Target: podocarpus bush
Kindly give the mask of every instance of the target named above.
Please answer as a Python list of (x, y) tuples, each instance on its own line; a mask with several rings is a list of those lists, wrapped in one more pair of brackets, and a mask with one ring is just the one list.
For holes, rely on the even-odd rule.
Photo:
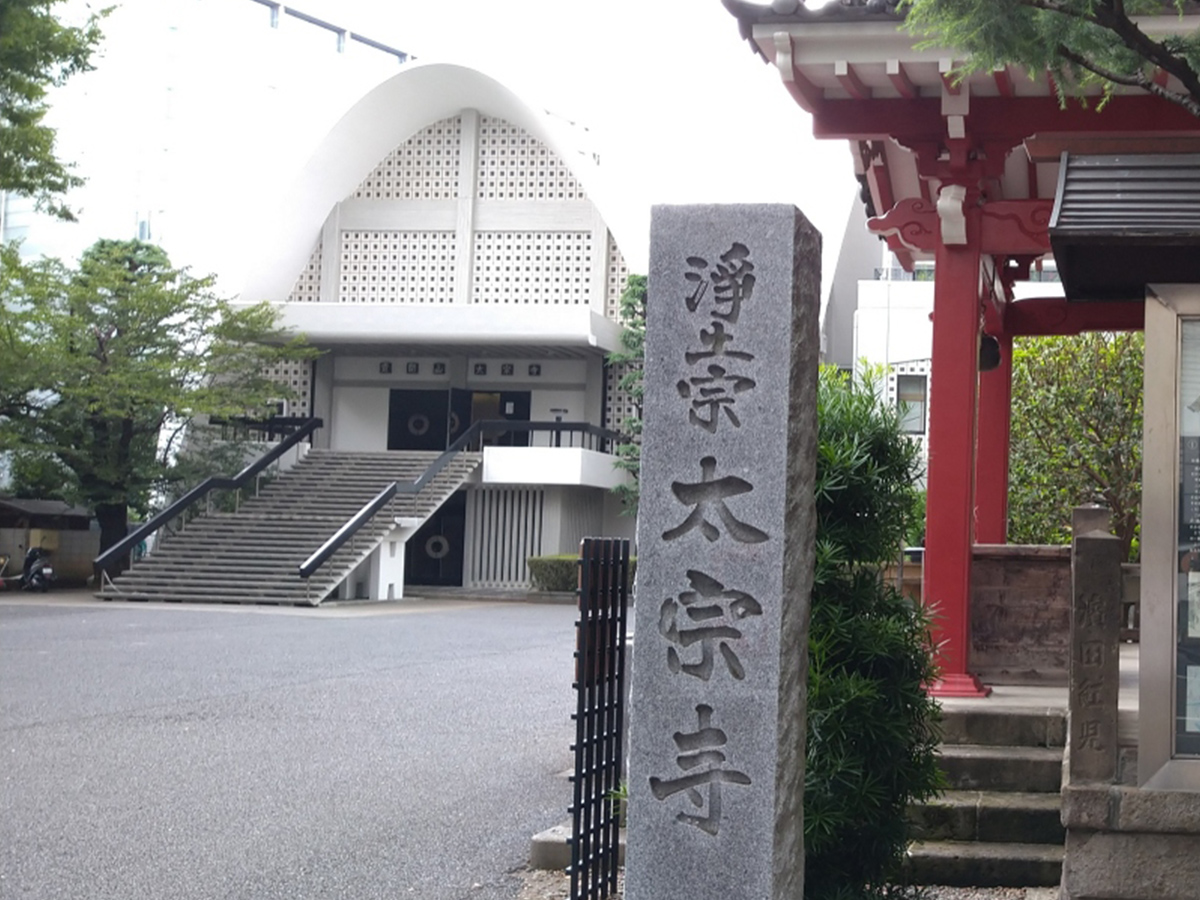
[(906, 810), (909, 804), (938, 794), (943, 782), (933, 755), (939, 739), (938, 708), (922, 688), (934, 675), (928, 617), (882, 577), (882, 566), (895, 558), (917, 503), (918, 448), (901, 431), (897, 412), (882, 402), (875, 389), (878, 373), (854, 379), (830, 367), (821, 371), (818, 396), (819, 438), (816, 482), (817, 544), (809, 644), (808, 724), (804, 811), (807, 900), (851, 900), (904, 896), (899, 873), (908, 837)]

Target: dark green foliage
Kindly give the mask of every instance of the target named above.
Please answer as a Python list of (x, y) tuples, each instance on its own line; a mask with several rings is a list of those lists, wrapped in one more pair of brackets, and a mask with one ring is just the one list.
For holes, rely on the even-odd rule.
[(1089, 333), (1076, 336), (1022, 338), (1014, 345), (1009, 508), (1009, 540), (1018, 543), (1070, 543), (1072, 508), (1098, 500), (1113, 511), (1112, 530), (1121, 540), (1125, 559), (1134, 558), (1141, 496), (1144, 336), (1139, 333)]
[[(1086, 89), (1099, 85), (1103, 91), (1102, 107), (1116, 85), (1132, 86), (1179, 105), (1195, 116), (1200, 114), (1200, 37), (1180, 20), (1189, 5), (1188, 0), (905, 0), (908, 24), (916, 33), (932, 37), (930, 44), (953, 48), (966, 54), (965, 71), (986, 71), (1012, 64), (1033, 72), (1051, 71), (1062, 103), (1069, 92), (1082, 99)], [(1174, 19), (1176, 34), (1164, 36), (1139, 27), (1134, 17), (1150, 15)], [(1182, 91), (1157, 82), (1154, 77), (1159, 69), (1179, 79)]]
[(101, 551), (125, 536), (128, 511), (147, 512), (155, 489), (161, 489), (182, 438), (192, 423), (213, 417), (262, 416), (291, 391), (269, 376), (280, 362), (313, 358), (315, 351), (277, 327), (278, 310), (268, 304), (236, 307), (213, 292), (213, 278), (198, 278), (172, 266), (162, 249), (142, 242), (101, 240), (83, 253), (77, 268), (52, 260), (23, 264), (13, 246), (0, 246), (0, 449), (22, 451), (69, 475), (62, 487), (69, 500), (92, 508), (101, 527)]
[(48, 110), (45, 98), (48, 88), (61, 85), (72, 75), (91, 69), (91, 57), (100, 40), (99, 22), (110, 10), (93, 13), (81, 27), (63, 26), (51, 11), (63, 0), (0, 0), (0, 189), (34, 197), (39, 207), (62, 218), (73, 218), (59, 197), (83, 182), (56, 155), (54, 130), (42, 122)]
[(528, 558), (528, 564), (532, 586), (535, 590), (560, 592), (576, 590), (578, 575), (578, 557), (575, 553)]
[(647, 276), (630, 274), (620, 300), (620, 316), (623, 327), (621, 338), (622, 350), (609, 354), (607, 362), (611, 365), (622, 367), (623, 372), (617, 386), (633, 399), (635, 414), (625, 418), (620, 427), (631, 439), (617, 447), (617, 461), (613, 465), (630, 473), (633, 479), (632, 484), (620, 485), (613, 490), (622, 499), (624, 515), (636, 515), (639, 501), (641, 414), (643, 390), (643, 370), (647, 284)]
[(922, 689), (934, 677), (928, 619), (922, 611), (881, 579), (881, 566), (895, 558), (918, 502), (913, 483), (919, 467), (917, 446), (900, 432), (898, 414), (879, 400), (872, 377), (853, 380), (829, 366), (821, 371), (818, 401), (820, 427), (816, 491), (818, 540), (809, 643), (809, 683), (805, 793), (806, 897), (810, 900), (862, 900), (903, 895), (904, 889), (895, 886), (907, 841), (906, 810), (910, 803), (934, 796), (943, 784), (933, 753), (940, 738), (937, 706)]
[(78, 499), (71, 492), (72, 475), (54, 456), (27, 449), (9, 454), (9, 482), (8, 491), (14, 497), (24, 499), (58, 500), (71, 503)]

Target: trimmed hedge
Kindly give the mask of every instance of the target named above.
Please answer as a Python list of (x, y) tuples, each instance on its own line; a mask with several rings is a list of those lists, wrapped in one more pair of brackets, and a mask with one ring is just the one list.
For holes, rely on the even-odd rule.
[[(532, 557), (527, 560), (530, 573), (531, 583), (534, 590), (553, 592), (575, 592), (578, 586), (578, 554), (561, 554), (536, 557)], [(632, 589), (636, 568), (636, 557), (631, 557), (629, 567), (629, 588)]]
[(531, 582), (534, 590), (560, 592), (575, 591), (577, 587), (578, 571), (577, 554), (563, 554), (548, 556), (532, 557), (528, 559)]

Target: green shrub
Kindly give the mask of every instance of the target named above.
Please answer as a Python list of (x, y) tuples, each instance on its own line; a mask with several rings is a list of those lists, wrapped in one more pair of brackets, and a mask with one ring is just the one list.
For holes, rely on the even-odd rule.
[(573, 591), (577, 589), (578, 569), (578, 557), (575, 553), (528, 558), (528, 564), (532, 586), (535, 590), (546, 591)]
[[(529, 568), (533, 590), (559, 592), (576, 590), (578, 586), (578, 554), (562, 554), (536, 557), (532, 557), (527, 560)], [(632, 589), (637, 563), (636, 557), (631, 557), (629, 564), (629, 589)]]
[(817, 546), (810, 630), (806, 777), (805, 788), (806, 900), (860, 900), (906, 894), (897, 883), (908, 838), (907, 806), (938, 794), (943, 783), (934, 755), (940, 736), (938, 708), (922, 688), (934, 675), (928, 617), (881, 578), (881, 567), (895, 558), (918, 500), (913, 484), (919, 465), (918, 448), (901, 433), (897, 413), (878, 399), (875, 375), (854, 380), (832, 368), (824, 368), (819, 381), (818, 411), (820, 426), (816, 484)]

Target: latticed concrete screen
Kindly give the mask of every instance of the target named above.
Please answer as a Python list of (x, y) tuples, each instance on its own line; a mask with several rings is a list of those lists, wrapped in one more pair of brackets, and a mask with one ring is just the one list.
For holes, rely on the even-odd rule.
[(341, 235), (340, 259), (341, 277), (338, 300), (345, 303), (394, 303), (427, 304), (452, 303), (454, 299), (456, 240), (454, 231), (343, 231)]
[(525, 231), (498, 231), (475, 233), (474, 281), (472, 303), (535, 303), (551, 305), (588, 305), (590, 298), (592, 255), (592, 236), (590, 232)]
[(322, 244), (319, 240), (310, 257), (309, 263), (301, 273), (287, 299), (289, 303), (300, 302), (315, 303), (320, 301), (320, 288), (323, 253)]
[(299, 361), (278, 364), (265, 373), (275, 381), (288, 386), (295, 392), (295, 396), (289, 403), (286, 412), (288, 416), (305, 417), (310, 416), (310, 399), (311, 395), (310, 382), (311, 363), (307, 361)]
[(605, 316), (618, 322), (620, 318), (620, 298), (624, 291), (629, 274), (628, 266), (617, 244), (609, 233), (607, 240), (608, 244), (608, 270), (606, 283)]
[(351, 196), (358, 199), (423, 200), (457, 198), (460, 173), (462, 118), (457, 116), (430, 125), (391, 152), (359, 186)]
[(497, 118), (482, 116), (480, 120), (479, 151), (479, 165), (476, 177), (476, 196), (481, 199), (584, 200), (586, 195), (581, 185), (562, 160), (545, 145), (523, 129)]

